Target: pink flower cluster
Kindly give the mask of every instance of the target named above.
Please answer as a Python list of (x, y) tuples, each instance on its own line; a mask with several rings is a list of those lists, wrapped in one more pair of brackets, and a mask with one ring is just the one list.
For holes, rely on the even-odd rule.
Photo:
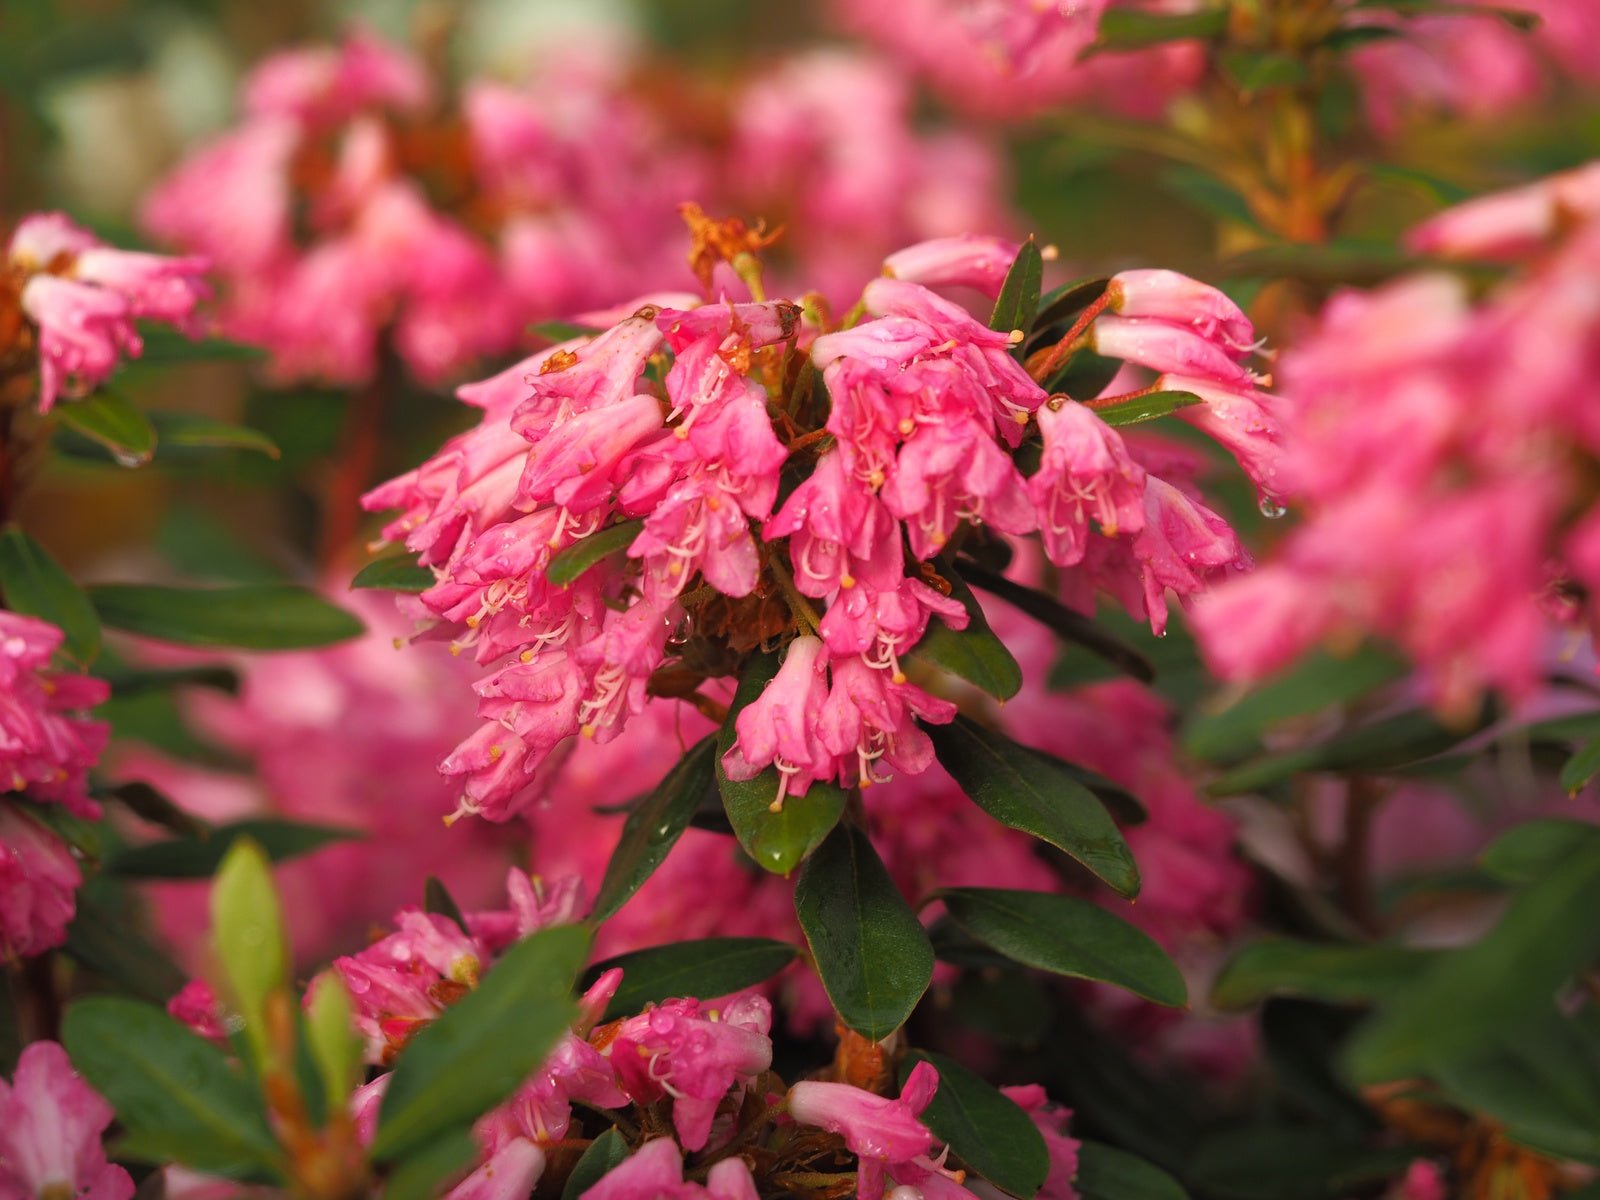
[(177, 258), (113, 249), (57, 212), (28, 216), (15, 227), (0, 265), (0, 355), (7, 351), (13, 333), (6, 311), (15, 306), (27, 323), (40, 371), (39, 410), (48, 411), (58, 399), (86, 394), (106, 379), (123, 357), (137, 357), (144, 347), (134, 322), (142, 318), (171, 324), (190, 333), (195, 327), (195, 309), (207, 293), (201, 278), (208, 265), (200, 258)]
[(1308, 513), (1265, 568), (1219, 592), (1195, 612), (1209, 660), (1227, 677), (1253, 677), (1274, 670), (1316, 642), (1346, 643), (1369, 633), (1395, 641), (1414, 659), (1435, 702), (1458, 712), (1487, 687), (1525, 698), (1538, 686), (1549, 616), (1594, 620), (1600, 585), (1600, 520), (1586, 480), (1600, 446), (1600, 429), (1585, 402), (1599, 363), (1600, 295), (1594, 287), (1600, 244), (1594, 166), (1444, 214), (1417, 231), (1414, 244), (1437, 253), (1527, 253), (1524, 267), (1476, 304), (1460, 279), (1441, 273), (1410, 276), (1371, 292), (1344, 291), (1329, 302), (1312, 334), (1283, 360), (1289, 446), (1282, 472)]
[[(87, 796), (87, 772), (100, 755), (109, 734), (106, 725), (84, 719), (81, 712), (102, 702), (109, 692), (104, 682), (84, 675), (50, 670), (50, 660), (63, 641), (62, 631), (40, 619), (0, 610), (0, 794), (20, 792), (36, 803), (61, 806), (79, 817), (97, 818), (100, 807)], [(65, 843), (23, 808), (0, 800), (0, 959), (10, 960), (36, 954), (61, 943), (75, 909), (73, 894), (81, 882), (80, 870)]]
[(1106, 107), (1144, 118), (1157, 118), (1173, 96), (1199, 83), (1205, 57), (1196, 42), (1176, 41), (1133, 52), (1107, 52), (1081, 58), (1098, 36), (1100, 19), (1107, 9), (1166, 12), (1193, 6), (1161, 0), (897, 0), (889, 3), (833, 0), (837, 21), (847, 30), (864, 35), (928, 79), (943, 99), (962, 111), (997, 120), (1023, 118), (1070, 103)]
[(473, 79), (456, 98), (442, 95), (420, 60), (361, 32), (338, 47), (295, 50), (267, 59), (246, 82), (243, 123), (188, 158), (145, 202), (143, 222), (157, 237), (212, 257), (228, 283), (221, 320), (229, 335), (271, 349), (274, 375), (350, 384), (372, 380), (390, 350), (423, 382), (434, 383), (525, 345), (528, 324), (609, 305), (668, 280), (689, 283), (674, 237), (679, 204), (696, 199), (785, 220), (794, 255), (817, 266), (813, 283), (842, 296), (859, 287), (883, 254), (898, 242), (1003, 220), (997, 156), (972, 138), (915, 133), (907, 84), (881, 64), (839, 53), (798, 58), (712, 102), (726, 107), (727, 142), (707, 145), (680, 109), (667, 107), (632, 78), (644, 65), (600, 43), (548, 54), (522, 85)]
[(39, 1041), (24, 1048), (10, 1084), (0, 1079), (0, 1200), (52, 1200), (62, 1196), (95, 1200), (130, 1200), (135, 1186), (126, 1169), (108, 1162), (100, 1138), (114, 1117), (110, 1105), (73, 1072), (65, 1051), (55, 1042)]
[[(494, 669), (475, 686), (484, 723), (441, 767), (462, 780), (461, 810), (503, 821), (534, 798), (533, 772), (575, 734), (609, 742), (645, 704), (656, 672), (667, 666), (712, 680), (729, 674), (754, 646), (793, 629), (782, 665), (761, 696), (740, 713), (724, 769), (737, 781), (777, 767), (775, 808), (819, 779), (864, 786), (928, 767), (933, 748), (915, 721), (948, 722), (956, 707), (911, 683), (900, 665), (935, 617), (962, 629), (967, 610), (925, 580), (925, 569), (963, 523), (1017, 536), (1043, 527), (1047, 553), (1164, 625), (1168, 590), (1184, 597), (1244, 556), (1228, 525), (1190, 494), (1139, 466), (1117, 432), (1068, 396), (1049, 397), (1010, 353), (1021, 332), (992, 331), (904, 273), (943, 283), (960, 278), (997, 292), (1007, 258), (985, 239), (953, 239), (891, 257), (891, 271), (864, 289), (861, 324), (821, 333), (793, 303), (715, 303), (692, 309), (643, 308), (594, 338), (570, 342), (461, 392), (485, 417), (420, 467), (367, 495), (369, 509), (401, 508), (383, 536), (404, 543), (439, 579), (414, 605), (417, 617)], [(1166, 272), (1130, 272), (1113, 281), (1097, 321), (1088, 313), (1085, 345), (1159, 373), (1158, 388), (1195, 389), (1209, 400), (1195, 422), (1216, 432), (1266, 482), (1275, 432), (1247, 367), (1249, 324), (1220, 293)], [(547, 576), (552, 559), (599, 535), (625, 548), (560, 586)], [(1026, 480), (1011, 457), (1037, 420), (1043, 464)], [(830, 398), (823, 418), (802, 363), (819, 373)], [(773, 512), (785, 470), (799, 482)]]

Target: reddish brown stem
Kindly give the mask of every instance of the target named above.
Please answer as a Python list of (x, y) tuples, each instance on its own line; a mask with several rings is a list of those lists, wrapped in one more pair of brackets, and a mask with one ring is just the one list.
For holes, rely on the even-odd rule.
[(360, 497), (369, 485), (375, 470), (381, 442), (380, 435), (387, 393), (399, 383), (400, 367), (391, 351), (380, 349), (378, 373), (371, 382), (351, 397), (337, 454), (325, 493), (319, 562), (325, 572), (336, 564), (354, 539), (361, 520)]
[(1033, 378), (1041, 382), (1055, 373), (1076, 349), (1075, 342), (1110, 305), (1114, 298), (1109, 287), (1102, 295), (1082, 312), (1075, 323), (1042, 360), (1030, 363), (1028, 368)]

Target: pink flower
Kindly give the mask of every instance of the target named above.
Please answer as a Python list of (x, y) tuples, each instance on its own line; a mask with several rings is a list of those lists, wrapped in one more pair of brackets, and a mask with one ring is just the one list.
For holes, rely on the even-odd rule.
[(1254, 388), (1240, 389), (1222, 386), (1207, 380), (1172, 374), (1160, 376), (1156, 386), (1165, 391), (1188, 392), (1200, 397), (1202, 403), (1177, 410), (1175, 416), (1204, 432), (1229, 452), (1266, 498), (1284, 496), (1285, 485), (1279, 474), (1283, 453), (1282, 437), (1273, 397)]
[[(1098, 318), (1092, 328), (1090, 344), (1096, 353), (1123, 360), (1162, 373), (1183, 374), (1243, 388), (1251, 386), (1255, 377), (1236, 360), (1241, 351), (1233, 343), (1203, 332), (1186, 324), (1182, 325), (1158, 318), (1106, 315)], [(1226, 329), (1217, 330), (1226, 338)]]
[(892, 277), (934, 288), (958, 286), (970, 287), (993, 299), (998, 296), (1018, 252), (1018, 244), (1005, 239), (969, 234), (928, 240), (895, 252), (884, 260), (884, 273)]
[(721, 761), (728, 778), (739, 781), (752, 779), (770, 764), (780, 773), (778, 792), (771, 805), (774, 812), (780, 810), (786, 795), (804, 795), (813, 780), (831, 777), (833, 762), (817, 733), (817, 719), (827, 695), (823, 643), (815, 637), (801, 636), (790, 642), (779, 670), (759, 696), (739, 713), (735, 723), (737, 738)]
[(931, 1100), (938, 1084), (938, 1072), (930, 1063), (920, 1062), (910, 1073), (898, 1099), (882, 1097), (847, 1084), (805, 1081), (792, 1085), (787, 1100), (788, 1113), (798, 1124), (818, 1127), (840, 1135), (859, 1160), (857, 1194), (864, 1200), (879, 1200), (883, 1196), (885, 1173), (903, 1164), (930, 1164), (926, 1158), (934, 1143), (933, 1134), (916, 1118)]
[(1051, 1103), (1043, 1088), (1037, 1084), (1001, 1088), (1002, 1093), (1027, 1112), (1043, 1136), (1050, 1157), (1050, 1171), (1038, 1195), (1043, 1200), (1077, 1200), (1079, 1192), (1072, 1186), (1078, 1167), (1079, 1142), (1067, 1135), (1066, 1130), (1072, 1116), (1071, 1110), (1063, 1109)]
[(75, 909), (75, 892), (83, 880), (78, 866), (66, 844), (14, 806), (0, 802), (0, 957), (9, 962), (36, 955), (63, 943)]
[(1250, 561), (1233, 531), (1220, 516), (1153, 475), (1147, 479), (1145, 525), (1131, 545), (1143, 579), (1144, 603), (1152, 628), (1159, 635), (1165, 628), (1167, 617), (1166, 590), (1170, 589), (1182, 598), (1202, 591), (1210, 574), (1226, 569), (1242, 569)]
[(169, 1014), (203, 1037), (220, 1045), (226, 1043), (228, 1032), (225, 1017), (214, 989), (205, 980), (195, 979), (189, 981), (167, 1002), (166, 1009)]
[(105, 701), (110, 691), (103, 681), (86, 676), (48, 670), (51, 659), (65, 638), (60, 630), (40, 619), (0, 610), (0, 792), (25, 789), (33, 799), (61, 803), (78, 815), (91, 819), (99, 816), (99, 808), (86, 794), (86, 774), (105, 746), (109, 731), (105, 724), (84, 719), (81, 712)]
[(748, 1166), (738, 1157), (722, 1159), (711, 1168), (705, 1187), (683, 1180), (682, 1152), (671, 1138), (656, 1138), (647, 1142), (583, 1194), (583, 1200), (756, 1200), (757, 1194)]
[(1124, 271), (1112, 277), (1108, 290), (1111, 311), (1130, 318), (1153, 318), (1190, 327), (1201, 336), (1218, 342), (1236, 352), (1249, 349), (1254, 339), (1253, 327), (1238, 306), (1220, 291), (1177, 272), (1147, 269)]
[(771, 1066), (772, 1046), (767, 1035), (771, 1024), (770, 1002), (759, 996), (746, 995), (732, 999), (720, 1010), (693, 999), (669, 1000), (621, 1023), (607, 1053), (626, 1091), (639, 1103), (648, 1103), (664, 1095), (672, 1096), (674, 1127), (683, 1146), (691, 1151), (704, 1148), (709, 1140), (717, 1107), (733, 1086), (747, 1084)]
[(1413, 229), (1407, 237), (1407, 245), (1416, 252), (1465, 259), (1517, 260), (1552, 240), (1565, 220), (1600, 217), (1600, 161), (1591, 163), (1517, 188), (1497, 192), (1454, 206)]
[(1082, 560), (1087, 548), (1091, 516), (1106, 537), (1138, 534), (1144, 526), (1145, 472), (1129, 456), (1121, 437), (1083, 405), (1068, 401), (1039, 408), (1037, 415), (1044, 446), (1040, 468), (1027, 482), (1027, 493), (1036, 510), (1039, 528), (1050, 560), (1060, 566), (1071, 566)]
[(91, 1200), (128, 1200), (135, 1188), (125, 1169), (107, 1162), (100, 1138), (114, 1117), (111, 1107), (73, 1072), (65, 1051), (54, 1042), (35, 1042), (24, 1049), (9, 1087), (0, 1080), (0, 1194), (49, 1200), (63, 1195)]
[(527, 1200), (546, 1167), (546, 1157), (542, 1149), (534, 1142), (524, 1138), (514, 1138), (507, 1141), (484, 1163), (444, 1194), (446, 1200)]

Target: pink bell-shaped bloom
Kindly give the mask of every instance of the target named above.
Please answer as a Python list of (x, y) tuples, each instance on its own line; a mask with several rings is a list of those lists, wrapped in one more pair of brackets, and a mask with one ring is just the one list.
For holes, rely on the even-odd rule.
[(0, 792), (25, 789), (33, 799), (61, 803), (78, 815), (92, 820), (99, 815), (99, 806), (86, 795), (87, 774), (106, 745), (108, 726), (82, 718), (82, 712), (106, 700), (110, 690), (103, 681), (86, 676), (48, 670), (51, 659), (65, 638), (59, 629), (37, 618), (0, 610)]
[(993, 299), (997, 298), (1018, 252), (1018, 244), (1013, 241), (984, 235), (964, 234), (925, 241), (898, 251), (884, 259), (884, 274), (932, 288), (959, 286), (970, 287)]
[(748, 1083), (771, 1066), (772, 1046), (767, 1035), (771, 1024), (771, 1005), (764, 997), (748, 995), (734, 998), (721, 1011), (693, 999), (669, 1000), (621, 1023), (607, 1052), (627, 1093), (643, 1104), (664, 1095), (672, 1096), (674, 1127), (684, 1148), (697, 1151), (707, 1145), (717, 1107), (732, 1087)]
[(191, 320), (198, 305), (209, 294), (200, 279), (207, 267), (207, 260), (196, 257), (182, 258), (96, 247), (78, 256), (73, 273), (76, 279), (119, 294), (126, 298), (130, 316), (169, 322), (182, 327)]
[(1283, 452), (1281, 427), (1273, 410), (1274, 398), (1258, 390), (1224, 387), (1203, 379), (1171, 374), (1160, 377), (1157, 384), (1162, 390), (1191, 393), (1200, 397), (1203, 403), (1178, 409), (1174, 415), (1204, 432), (1228, 451), (1265, 497), (1276, 498), (1284, 495), (1285, 489), (1280, 470)]
[(757, 1200), (757, 1192), (749, 1168), (740, 1157), (724, 1158), (712, 1167), (704, 1187), (684, 1180), (682, 1152), (672, 1138), (657, 1138), (647, 1142), (582, 1195), (581, 1200)]
[(1049, 560), (1059, 566), (1071, 566), (1082, 560), (1087, 547), (1091, 517), (1106, 537), (1138, 534), (1144, 526), (1145, 471), (1128, 454), (1121, 436), (1082, 404), (1069, 401), (1044, 405), (1036, 414), (1044, 442), (1040, 468), (1027, 482), (1027, 492), (1036, 509), (1039, 527)]
[(443, 1194), (446, 1200), (527, 1200), (545, 1169), (546, 1159), (544, 1151), (533, 1141), (520, 1137), (506, 1140), (487, 1160), (459, 1183)]
[(1167, 614), (1165, 595), (1168, 588), (1182, 598), (1202, 591), (1209, 574), (1227, 567), (1243, 568), (1249, 561), (1234, 532), (1220, 516), (1153, 475), (1147, 480), (1145, 528), (1135, 538), (1131, 549), (1142, 573), (1145, 606), (1152, 628), (1158, 635), (1166, 628)]
[(34, 1042), (23, 1050), (10, 1085), (0, 1080), (0, 1195), (19, 1200), (24, 1197), (51, 1200), (64, 1196), (98, 1200), (128, 1200), (135, 1188), (125, 1169), (107, 1162), (100, 1137), (114, 1117), (110, 1105), (74, 1073), (64, 1050), (56, 1042)]
[(9, 962), (41, 953), (63, 943), (75, 910), (75, 893), (82, 881), (80, 869), (66, 844), (19, 809), (0, 802), (0, 959)]
[(1128, 362), (1158, 372), (1193, 376), (1239, 387), (1250, 387), (1255, 379), (1236, 359), (1238, 350), (1188, 326), (1154, 318), (1105, 315), (1095, 321), (1090, 334), (1090, 346), (1096, 353)]
[(847, 475), (843, 456), (834, 450), (821, 457), (810, 476), (791, 493), (778, 513), (766, 522), (762, 536), (769, 541), (789, 536), (794, 582), (804, 596), (822, 597), (854, 587), (863, 565), (887, 549), (894, 551), (893, 575), (902, 572), (893, 517), (876, 496)]
[(804, 635), (790, 642), (779, 670), (757, 698), (741, 711), (735, 721), (736, 739), (721, 761), (728, 778), (739, 781), (752, 779), (770, 764), (780, 772), (779, 790), (771, 805), (776, 812), (787, 795), (803, 795), (813, 780), (831, 777), (833, 761), (817, 735), (817, 722), (827, 695), (823, 642), (814, 637)]
[(135, 329), (127, 299), (118, 293), (51, 275), (36, 275), (23, 286), (21, 301), (24, 313), (38, 326), (41, 375), (40, 411), (48, 411), (61, 396), (86, 392), (105, 380), (125, 353), (136, 357), (143, 345)]
[(1564, 223), (1600, 216), (1600, 162), (1593, 162), (1521, 187), (1492, 193), (1451, 207), (1411, 230), (1406, 245), (1415, 252), (1461, 259), (1516, 260), (1552, 239)]
[(1153, 318), (1191, 328), (1202, 337), (1218, 342), (1232, 351), (1241, 352), (1250, 349), (1254, 338), (1253, 327), (1238, 305), (1217, 289), (1177, 272), (1157, 269), (1122, 271), (1111, 278), (1108, 290), (1111, 311), (1132, 318)]
[(893, 474), (882, 490), (884, 505), (905, 522), (913, 553), (925, 560), (936, 557), (961, 520), (988, 525), (1002, 532), (1019, 534), (1031, 531), (1038, 523), (1024, 483), (1008, 455), (972, 421), (921, 431), (901, 448)]
[(790, 1116), (799, 1124), (817, 1127), (842, 1136), (850, 1150), (859, 1157), (857, 1194), (864, 1200), (880, 1200), (884, 1193), (884, 1169), (926, 1158), (934, 1143), (934, 1136), (917, 1117), (931, 1100), (938, 1083), (938, 1072), (930, 1063), (920, 1062), (914, 1067), (898, 1098), (890, 1099), (847, 1084), (810, 1081), (797, 1082), (789, 1091), (787, 1105)]
[(1080, 1143), (1065, 1133), (1072, 1113), (1051, 1103), (1043, 1088), (1035, 1084), (1001, 1088), (1002, 1093), (1025, 1111), (1037, 1126), (1044, 1139), (1050, 1160), (1050, 1169), (1043, 1186), (1037, 1194), (1043, 1200), (1078, 1200), (1079, 1193), (1072, 1184), (1078, 1169)]
[(841, 782), (863, 787), (886, 782), (896, 773), (914, 775), (926, 770), (934, 760), (932, 742), (912, 717), (936, 724), (948, 723), (956, 714), (956, 705), (930, 695), (886, 670), (873, 668), (858, 656), (833, 662), (831, 690), (819, 718), (819, 735), (826, 749), (840, 760)]

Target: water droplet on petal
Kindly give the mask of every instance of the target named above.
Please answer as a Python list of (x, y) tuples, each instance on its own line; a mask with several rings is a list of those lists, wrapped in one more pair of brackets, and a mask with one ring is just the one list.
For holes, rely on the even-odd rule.
[(1258, 509), (1263, 517), (1274, 520), (1283, 518), (1287, 513), (1287, 508), (1274, 498), (1263, 494), (1259, 500)]

